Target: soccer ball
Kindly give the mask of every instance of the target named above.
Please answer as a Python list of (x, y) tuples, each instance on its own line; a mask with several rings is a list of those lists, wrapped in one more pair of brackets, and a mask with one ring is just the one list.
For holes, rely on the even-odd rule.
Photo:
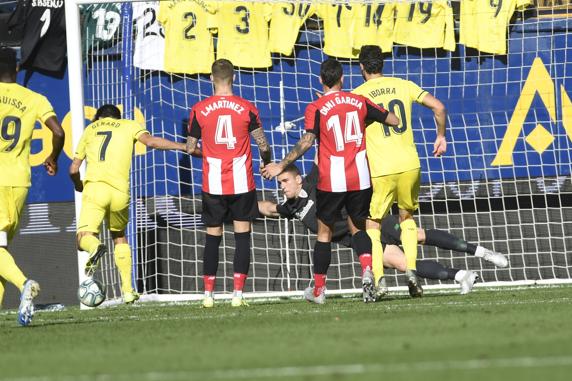
[(105, 286), (99, 280), (92, 278), (88, 278), (79, 285), (78, 292), (78, 297), (80, 302), (84, 305), (90, 307), (97, 307), (105, 300), (106, 296)]

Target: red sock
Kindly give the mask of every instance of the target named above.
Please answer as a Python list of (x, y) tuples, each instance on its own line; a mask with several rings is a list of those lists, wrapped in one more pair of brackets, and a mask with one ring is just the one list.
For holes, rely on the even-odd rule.
[(204, 286), (204, 290), (207, 292), (213, 292), (215, 287), (216, 276), (210, 275), (205, 275), (203, 276)]
[(321, 290), (325, 287), (326, 283), (326, 274), (314, 274), (315, 285), (314, 290), (314, 296), (318, 296), (319, 295)]
[(242, 291), (244, 287), (245, 280), (247, 279), (247, 274), (238, 273), (234, 273), (234, 291)]
[(359, 260), (361, 265), (362, 271), (362, 275), (364, 271), (365, 273), (365, 271), (368, 266), (371, 270), (372, 268), (372, 255), (367, 253), (359, 256)]

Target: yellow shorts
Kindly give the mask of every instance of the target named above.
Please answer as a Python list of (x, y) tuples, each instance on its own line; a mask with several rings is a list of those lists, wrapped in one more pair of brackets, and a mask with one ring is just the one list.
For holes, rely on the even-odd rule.
[(129, 208), (130, 196), (102, 182), (89, 182), (85, 184), (82, 197), (82, 203), (77, 232), (86, 232), (99, 233), (104, 218), (110, 231), (124, 231), (127, 225), (129, 216)]
[(28, 187), (18, 187), (0, 186), (0, 231), (5, 231), (8, 235), (8, 240), (11, 240), (17, 231), (21, 215), (29, 189)]
[(415, 211), (418, 207), (418, 199), (420, 187), (420, 168), (400, 173), (376, 177), (372, 178), (373, 193), (370, 208), (370, 217), (376, 220), (380, 220), (388, 214), (394, 202), (397, 201), (399, 208), (410, 211)]

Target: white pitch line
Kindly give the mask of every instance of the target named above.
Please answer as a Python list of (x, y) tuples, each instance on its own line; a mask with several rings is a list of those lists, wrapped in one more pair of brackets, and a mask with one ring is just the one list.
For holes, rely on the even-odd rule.
[(481, 359), (450, 361), (436, 361), (384, 364), (364, 364), (326, 365), (302, 367), (286, 367), (241, 369), (197, 372), (189, 371), (167, 372), (150, 372), (125, 374), (110, 374), (63, 376), (50, 376), (7, 378), (0, 378), (1, 381), (130, 381), (134, 379), (141, 381), (149, 381), (236, 380), (264, 378), (281, 378), (319, 376), (331, 376), (384, 373), (435, 372), (453, 370), (478, 370), (504, 368), (532, 368), (555, 367), (572, 367), (572, 356), (559, 356), (557, 357), (524, 357), (493, 359)]

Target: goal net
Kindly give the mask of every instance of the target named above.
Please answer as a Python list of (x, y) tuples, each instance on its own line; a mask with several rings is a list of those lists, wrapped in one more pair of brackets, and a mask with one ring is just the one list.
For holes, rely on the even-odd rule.
[[(70, 83), (75, 142), (84, 127), (82, 113), (88, 120), (97, 107), (108, 102), (122, 106), (125, 116), (137, 120), (155, 135), (184, 142), (191, 106), (213, 93), (208, 73), (198, 73), (196, 67), (209, 61), (208, 54), (173, 48), (172, 39), (212, 39), (218, 55), (227, 48), (224, 24), (251, 38), (237, 62), (234, 93), (251, 101), (258, 107), (274, 159), (281, 159), (302, 135), (304, 110), (320, 90), (319, 65), (328, 56), (338, 56), (344, 65), (344, 89), (350, 90), (363, 83), (355, 53), (362, 43), (378, 43), (387, 54), (383, 74), (411, 80), (443, 101), (448, 110), (448, 153), (440, 159), (432, 156), (436, 128), (431, 110), (415, 105), (411, 122), (421, 162), (422, 182), (417, 222), (420, 227), (446, 230), (466, 240), (508, 255), (510, 266), (502, 270), (467, 254), (420, 246), (419, 258), (436, 260), (449, 267), (478, 271), (484, 284), (529, 284), (537, 282), (570, 282), (572, 258), (572, 185), (570, 180), (572, 143), (572, 106), (569, 95), (572, 90), (572, 36), (566, 8), (531, 5), (524, 11), (503, 8), (503, 1), (485, 1), (487, 7), (472, 10), (458, 2), (373, 2), (369, 1), (333, 2), (216, 2), (209, 19), (219, 28), (202, 35), (198, 30), (207, 1), (120, 2), (75, 0), (67, 2)], [(138, 148), (132, 164), (129, 239), (133, 249), (134, 277), (138, 291), (150, 300), (179, 300), (197, 298), (202, 292), (202, 254), (206, 232), (201, 220), (202, 162), (185, 154)], [(280, 296), (297, 294), (311, 283), (311, 253), (315, 237), (298, 221), (262, 218), (254, 222), (252, 237), (252, 263), (245, 291), (259, 296)], [(329, 292), (352, 292), (361, 287), (361, 269), (351, 249), (334, 243), (327, 285)], [(469, 23), (490, 10), (507, 32), (494, 49), (506, 49), (492, 54), (484, 42), (476, 48), (472, 35), (480, 32)], [(216, 291), (223, 296), (232, 291), (232, 261), (234, 253), (233, 225), (226, 225), (220, 251), (220, 262)], [(100, 275), (108, 286), (108, 298), (120, 298), (119, 279), (110, 256), (104, 260)], [(266, 181), (255, 173), (258, 198), (278, 202), (282, 200), (277, 181)], [(284, 41), (296, 24), (279, 24), (285, 15), (301, 19), (291, 47), (285, 42), (273, 47), (281, 53), (266, 51), (267, 36)], [(310, 170), (315, 152), (312, 148), (296, 163), (304, 174)], [(388, 270), (390, 286), (403, 286), (406, 278)], [(441, 32), (437, 41), (422, 30), (426, 24)], [(252, 146), (255, 172), (260, 163), (256, 146)], [(446, 288), (447, 282), (427, 281), (427, 285)], [(170, 24), (184, 22), (179, 32)], [(80, 256), (80, 274), (85, 256)]]

